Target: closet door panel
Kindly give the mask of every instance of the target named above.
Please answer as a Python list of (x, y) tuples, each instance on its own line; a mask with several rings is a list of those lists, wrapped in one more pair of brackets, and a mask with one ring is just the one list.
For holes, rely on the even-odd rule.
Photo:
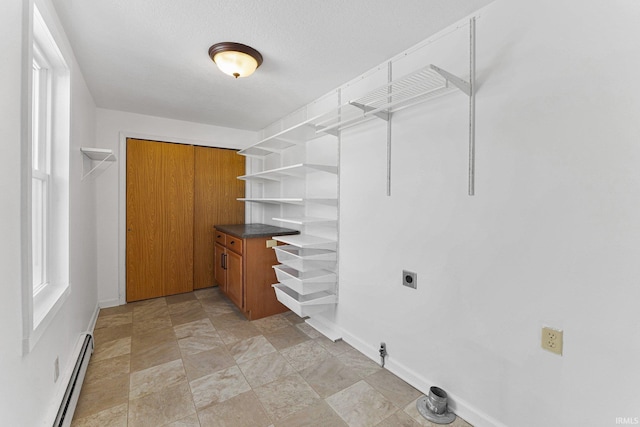
[(163, 296), (163, 234), (162, 203), (163, 196), (162, 181), (162, 144), (149, 141), (129, 139), (127, 143), (126, 228), (126, 298), (128, 302)]
[(213, 226), (221, 224), (240, 224), (245, 222), (244, 209), (244, 204), (235, 200), (244, 196), (244, 182), (237, 179), (237, 176), (244, 175), (245, 165), (245, 159), (234, 150), (206, 147), (195, 147), (195, 163), (194, 244), (194, 289), (210, 287), (215, 284), (214, 274), (215, 268), (214, 244), (215, 238)]
[(187, 145), (163, 143), (163, 183), (164, 215), (163, 232), (164, 254), (163, 258), (164, 278), (164, 295), (170, 295), (186, 292), (193, 290), (193, 265), (194, 189), (194, 146)]

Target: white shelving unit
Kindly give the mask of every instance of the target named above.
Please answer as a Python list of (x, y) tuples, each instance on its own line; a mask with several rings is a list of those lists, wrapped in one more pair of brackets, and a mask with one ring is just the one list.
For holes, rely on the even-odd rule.
[[(301, 316), (311, 316), (306, 321), (332, 339), (340, 337), (327, 326), (326, 318), (314, 317), (327, 311), (338, 302), (338, 282), (336, 273), (338, 238), (337, 226), (339, 214), (337, 198), (317, 198), (306, 195), (298, 197), (250, 197), (237, 200), (248, 202), (280, 205), (281, 214), (272, 217), (273, 221), (296, 225), (301, 229), (301, 235), (279, 236), (273, 238), (286, 245), (274, 248), (281, 264), (274, 267), (279, 283), (273, 285), (278, 300)], [(432, 64), (394, 81), (391, 80), (391, 63), (389, 63), (389, 82), (364, 96), (343, 104), (332, 110), (303, 120), (238, 152), (246, 157), (264, 159), (277, 154), (281, 162), (287, 155), (287, 150), (299, 151), (299, 146), (328, 135), (339, 136), (340, 131), (370, 120), (378, 119), (390, 122), (393, 114), (406, 108), (455, 92), (467, 95), (469, 103), (469, 195), (474, 195), (475, 125), (475, 17), (470, 21), (470, 75), (466, 80)], [(292, 178), (306, 180), (303, 192), (307, 192), (316, 172), (335, 174), (336, 195), (338, 184), (338, 166), (309, 163), (297, 163), (290, 165), (245, 175), (238, 178), (262, 186), (263, 190), (280, 181), (280, 196), (295, 191), (284, 191), (283, 183)], [(287, 215), (281, 212), (291, 205), (303, 206), (304, 214)], [(390, 195), (391, 167), (389, 156), (387, 162), (387, 194)], [(389, 154), (391, 147), (391, 126), (387, 124), (387, 149)], [(330, 214), (325, 210), (313, 206), (328, 205), (336, 209)], [(322, 236), (314, 235), (314, 230), (323, 228)], [(332, 234), (334, 238), (326, 238), (327, 234)], [(334, 231), (327, 233), (326, 228)]]
[[(114, 162), (117, 160), (115, 155), (111, 149), (91, 148), (85, 147), (81, 147), (80, 150), (84, 157), (83, 162), (83, 167), (81, 180), (83, 180), (90, 175), (106, 162)], [(84, 163), (94, 164), (92, 163), (97, 162), (97, 164), (93, 165), (88, 172), (84, 171), (89, 168)]]

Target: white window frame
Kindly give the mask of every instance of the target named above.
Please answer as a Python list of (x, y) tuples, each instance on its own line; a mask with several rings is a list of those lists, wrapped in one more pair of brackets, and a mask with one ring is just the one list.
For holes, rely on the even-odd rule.
[[(31, 91), (29, 114), (31, 123), (28, 152), (29, 172), (26, 188), (25, 207), (28, 213), (25, 219), (27, 223), (23, 230), (25, 237), (25, 271), (23, 285), (23, 354), (32, 350), (70, 294), (69, 273), (69, 183), (70, 123), (70, 69), (37, 4), (33, 8), (33, 37), (31, 45), (29, 87)], [(41, 10), (47, 12), (46, 7)]]

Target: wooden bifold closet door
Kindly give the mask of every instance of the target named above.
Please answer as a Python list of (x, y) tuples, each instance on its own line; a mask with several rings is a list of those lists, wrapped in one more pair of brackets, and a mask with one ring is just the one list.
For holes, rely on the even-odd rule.
[(234, 150), (221, 149), (134, 139), (127, 139), (126, 227), (126, 298), (128, 302), (182, 293), (214, 285), (213, 271), (214, 265), (214, 225), (223, 224), (244, 223), (244, 205), (235, 199), (244, 196), (244, 182), (237, 180), (237, 176), (245, 174), (244, 159)]
[(193, 168), (194, 146), (186, 145), (127, 139), (127, 201), (126, 290), (128, 302), (186, 292), (193, 289), (193, 229), (194, 177)]

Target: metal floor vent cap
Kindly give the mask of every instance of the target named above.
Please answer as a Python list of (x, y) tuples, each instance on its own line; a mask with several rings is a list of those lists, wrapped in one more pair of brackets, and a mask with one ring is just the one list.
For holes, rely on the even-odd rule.
[(430, 387), (429, 395), (420, 397), (417, 401), (416, 404), (417, 409), (420, 414), (429, 421), (438, 424), (450, 424), (455, 420), (456, 416), (453, 412), (449, 411), (447, 406), (448, 402), (447, 393), (438, 387)]

